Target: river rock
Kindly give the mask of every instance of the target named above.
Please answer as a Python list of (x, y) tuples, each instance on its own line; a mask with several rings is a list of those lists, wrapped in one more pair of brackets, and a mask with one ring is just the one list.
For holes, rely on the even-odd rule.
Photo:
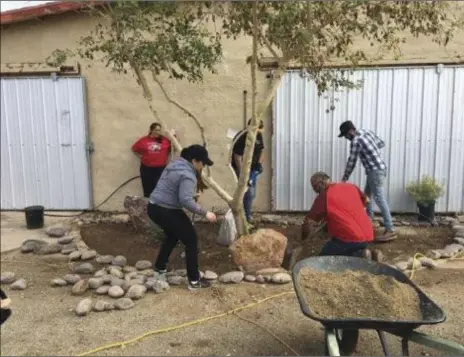
[(143, 260), (136, 262), (135, 267), (138, 270), (143, 270), (150, 269), (152, 266), (152, 262), (151, 262), (147, 260)]
[(422, 257), (418, 259), (423, 267), (432, 268), (436, 268), (438, 266), (436, 262), (432, 259), (427, 257)]
[(1, 272), (0, 279), (0, 283), (3, 284), (9, 284), (13, 283), (16, 279), (16, 274), (13, 272)]
[(148, 269), (140, 271), (139, 272), (138, 274), (142, 275), (146, 277), (151, 277), (155, 276), (155, 273), (153, 269)]
[(256, 283), (263, 284), (267, 281), (265, 279), (264, 276), (261, 275), (257, 275), (256, 278)]
[(109, 274), (105, 274), (107, 275), (104, 275), (100, 278), (103, 280), (104, 284), (109, 284), (111, 283), (113, 278), (117, 279)]
[(97, 312), (109, 311), (114, 310), (115, 307), (113, 303), (103, 300), (97, 300), (93, 308), (94, 311)]
[(78, 250), (71, 252), (69, 255), (69, 260), (72, 261), (76, 261), (80, 259), (82, 252), (83, 251)]
[(453, 241), (456, 243), (464, 246), (464, 238), (458, 237), (454, 237)]
[(254, 272), (260, 269), (267, 268), (276, 268), (280, 267), (284, 258), (287, 244), (287, 238), (282, 234), (272, 229), (260, 229), (252, 234), (240, 238), (233, 243), (230, 248), (231, 250), (233, 259), (236, 265), (243, 268), (247, 272)]
[(170, 276), (166, 278), (169, 285), (173, 285), (178, 286), (183, 284), (187, 281), (186, 280), (184, 277), (178, 276)]
[(234, 272), (229, 272), (224, 274), (219, 277), (219, 281), (223, 283), (239, 283), (243, 280), (244, 276), (244, 273), (240, 271), (232, 271)]
[(399, 262), (395, 264), (396, 268), (401, 271), (404, 271), (408, 269), (408, 262), (406, 262), (402, 261), (404, 262)]
[(120, 278), (124, 278), (124, 273), (120, 270), (116, 268), (112, 267), (109, 271), (109, 274), (116, 277)]
[(91, 311), (92, 307), (92, 300), (89, 298), (85, 298), (78, 303), (76, 308), (75, 311), (76, 315), (80, 316), (84, 316), (88, 314)]
[(85, 262), (86, 263), (81, 263), (76, 265), (74, 268), (74, 272), (78, 274), (88, 274), (93, 273), (94, 269), (94, 267), (91, 263)]
[(73, 242), (74, 238), (73, 236), (65, 236), (60, 238), (56, 241), (60, 244), (65, 245), (70, 243)]
[(106, 269), (103, 268), (99, 270), (94, 273), (94, 277), (96, 278), (100, 278), (106, 275), (107, 275), (107, 273)]
[(62, 287), (67, 285), (68, 284), (64, 279), (60, 278), (56, 278), (56, 279), (51, 280), (50, 285), (53, 287)]
[(36, 252), (38, 249), (39, 251), (40, 246), (48, 244), (47, 242), (40, 240), (31, 239), (29, 240), (24, 241), (21, 247), (21, 252), (23, 253), (27, 253)]
[(26, 289), (28, 285), (26, 280), (24, 279), (19, 279), (10, 285), (11, 290), (24, 290)]
[(187, 275), (187, 270), (185, 269), (178, 269), (173, 272), (174, 274), (174, 275), (182, 277), (186, 277)]
[(207, 269), (204, 273), (203, 279), (204, 278), (206, 280), (215, 280), (219, 277), (218, 276), (215, 272), (208, 270)]
[(114, 302), (114, 305), (117, 310), (127, 310), (132, 308), (136, 305), (135, 304), (130, 298), (120, 298)]
[(49, 244), (41, 245), (35, 252), (40, 255), (48, 255), (53, 254), (60, 253), (62, 249), (62, 245), (61, 245), (57, 243), (53, 243)]
[(113, 298), (119, 298), (123, 296), (124, 294), (124, 290), (119, 286), (111, 286), (108, 291), (108, 295)]
[(117, 286), (122, 287), (123, 284), (127, 282), (124, 279), (112, 276), (111, 275), (110, 285), (113, 286)]
[(118, 255), (112, 260), (111, 264), (116, 266), (120, 266), (122, 267), (126, 265), (127, 265), (127, 261), (126, 257), (122, 256), (123, 255)]
[(127, 281), (129, 281), (137, 277), (137, 272), (128, 272), (130, 273), (126, 273), (124, 279)]
[(127, 292), (126, 297), (127, 297), (133, 300), (137, 300), (143, 298), (147, 290), (147, 288), (143, 285), (132, 285)]
[(97, 257), (96, 258), (96, 262), (100, 264), (109, 264), (113, 261), (114, 257), (111, 255), (101, 255)]
[(161, 293), (166, 291), (170, 289), (170, 288), (169, 284), (165, 281), (160, 280), (156, 280), (154, 284), (153, 289), (155, 293)]
[(444, 250), (451, 253), (453, 256), (460, 252), (464, 250), (464, 246), (460, 244), (454, 243), (446, 246), (445, 246)]
[(97, 254), (96, 250), (87, 250), (83, 251), (81, 256), (81, 260), (90, 260), (95, 258)]
[[(61, 253), (65, 255), (71, 254), (73, 252), (77, 250), (77, 246), (76, 243), (70, 243), (62, 246)], [(79, 259), (78, 257), (76, 260)]]
[(100, 295), (104, 295), (108, 294), (108, 292), (110, 288), (111, 287), (107, 285), (103, 285), (103, 286), (98, 287), (95, 291), (96, 294)]
[(75, 274), (68, 274), (64, 276), (63, 279), (64, 280), (69, 284), (75, 285), (73, 284), (75, 284), (82, 279), (79, 275)]
[(121, 270), (125, 273), (131, 273), (138, 272), (138, 269), (132, 266), (126, 265), (127, 266), (119, 267), (117, 268), (121, 268)]
[(57, 225), (53, 226), (47, 227), (45, 231), (48, 236), (54, 238), (60, 238), (64, 236), (66, 234), (67, 230), (64, 226), (60, 225)]
[(74, 285), (72, 289), (72, 294), (75, 295), (81, 295), (85, 293), (88, 290), (89, 286), (89, 280), (87, 279), (83, 279), (74, 284)]
[(272, 282), (278, 284), (285, 284), (291, 282), (292, 278), (288, 273), (278, 273), (274, 275), (273, 275), (271, 279)]
[(104, 284), (103, 279), (99, 278), (90, 278), (89, 281), (89, 288), (92, 289), (96, 289), (100, 287)]
[(254, 282), (256, 281), (256, 277), (253, 275), (248, 274), (244, 276), (244, 280), (248, 282)]
[(149, 278), (144, 284), (145, 287), (149, 290), (153, 290), (154, 285), (155, 287), (156, 280), (152, 278)]

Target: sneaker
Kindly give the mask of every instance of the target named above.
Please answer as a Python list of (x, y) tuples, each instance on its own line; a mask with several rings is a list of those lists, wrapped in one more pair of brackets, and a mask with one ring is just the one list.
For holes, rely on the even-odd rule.
[(376, 237), (375, 238), (375, 242), (381, 242), (381, 243), (385, 242), (389, 242), (394, 240), (397, 239), (397, 235), (396, 232), (392, 231), (385, 231), (383, 235)]
[(383, 253), (379, 250), (378, 249), (374, 249), (372, 252), (372, 259), (376, 262), (380, 263), (383, 262), (384, 258), (384, 257)]
[(154, 268), (154, 271), (160, 275), (166, 274), (167, 273), (167, 269), (160, 269)]
[(204, 279), (200, 279), (199, 281), (191, 282), (189, 282), (188, 287), (188, 288), (190, 291), (194, 291), (198, 290), (202, 288), (207, 288), (211, 287), (211, 283)]

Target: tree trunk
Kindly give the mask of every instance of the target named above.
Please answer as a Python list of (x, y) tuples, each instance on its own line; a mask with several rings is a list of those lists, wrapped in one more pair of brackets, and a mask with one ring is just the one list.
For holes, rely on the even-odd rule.
[(237, 234), (241, 236), (249, 233), (244, 215), (243, 200), (245, 193), (249, 189), (248, 184), (250, 175), (250, 171), (259, 123), (256, 110), (257, 92), (256, 77), (258, 49), (258, 33), (257, 10), (257, 1), (255, 0), (253, 4), (253, 47), (251, 64), (252, 94), (252, 116), (251, 125), (248, 126), (247, 131), (246, 144), (243, 159), (243, 163), (238, 182), (237, 188), (234, 194), (232, 205), (232, 209), (236, 218)]

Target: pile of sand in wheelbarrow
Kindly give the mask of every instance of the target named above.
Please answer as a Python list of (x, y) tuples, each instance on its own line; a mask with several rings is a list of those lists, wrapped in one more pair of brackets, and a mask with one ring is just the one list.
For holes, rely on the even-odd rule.
[(422, 320), (418, 293), (411, 286), (399, 282), (393, 277), (382, 275), (374, 275), (367, 272), (353, 271), (346, 271), (342, 273), (323, 272), (304, 267), (300, 272), (299, 282), (304, 291), (307, 302), (311, 311), (318, 317), (335, 319), (340, 318), (361, 318), (385, 320), (404, 320), (412, 321)]

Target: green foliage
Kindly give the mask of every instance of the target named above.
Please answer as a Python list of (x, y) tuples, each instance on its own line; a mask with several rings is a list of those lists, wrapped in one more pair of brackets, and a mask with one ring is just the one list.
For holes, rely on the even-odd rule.
[(444, 187), (437, 181), (433, 177), (427, 176), (423, 176), (421, 180), (409, 183), (406, 187), (406, 190), (413, 198), (417, 203), (426, 205), (435, 202), (439, 197), (443, 196), (444, 192)]
[[(439, 44), (447, 45), (455, 28), (462, 25), (450, 10), (447, 1), (372, 1), (362, 0), (306, 1), (289, 0), (285, 1), (259, 1), (258, 14), (261, 46), (272, 47), (282, 58), (282, 64), (294, 62), (302, 67), (316, 83), (320, 93), (330, 89), (344, 87), (353, 88), (360, 84), (353, 83), (344, 71), (326, 68), (333, 61), (344, 61), (348, 68), (354, 68), (362, 61), (374, 59), (356, 46), (356, 40), (363, 39), (369, 41), (372, 47), (377, 46), (379, 51), (374, 58), (380, 58), (389, 52), (399, 53), (399, 45), (405, 41), (401, 32), (408, 32), (415, 36), (426, 35)], [(235, 38), (241, 34), (252, 35), (252, 2), (231, 2), (222, 7), (223, 26), (226, 36)]]
[(195, 3), (136, 1), (119, 1), (93, 7), (91, 14), (99, 18), (99, 22), (87, 36), (80, 38), (76, 51), (58, 49), (47, 59), (48, 63), (56, 65), (64, 62), (72, 54), (91, 61), (99, 60), (104, 62), (106, 66), (119, 73), (127, 73), (127, 69), (134, 64), (142, 70), (151, 71), (155, 76), (163, 72), (175, 79), (186, 79), (193, 82), (202, 80), (205, 71), (215, 72), (214, 66), (221, 60), (222, 52), (220, 38), (217, 34), (209, 32), (204, 25), (202, 7)]

